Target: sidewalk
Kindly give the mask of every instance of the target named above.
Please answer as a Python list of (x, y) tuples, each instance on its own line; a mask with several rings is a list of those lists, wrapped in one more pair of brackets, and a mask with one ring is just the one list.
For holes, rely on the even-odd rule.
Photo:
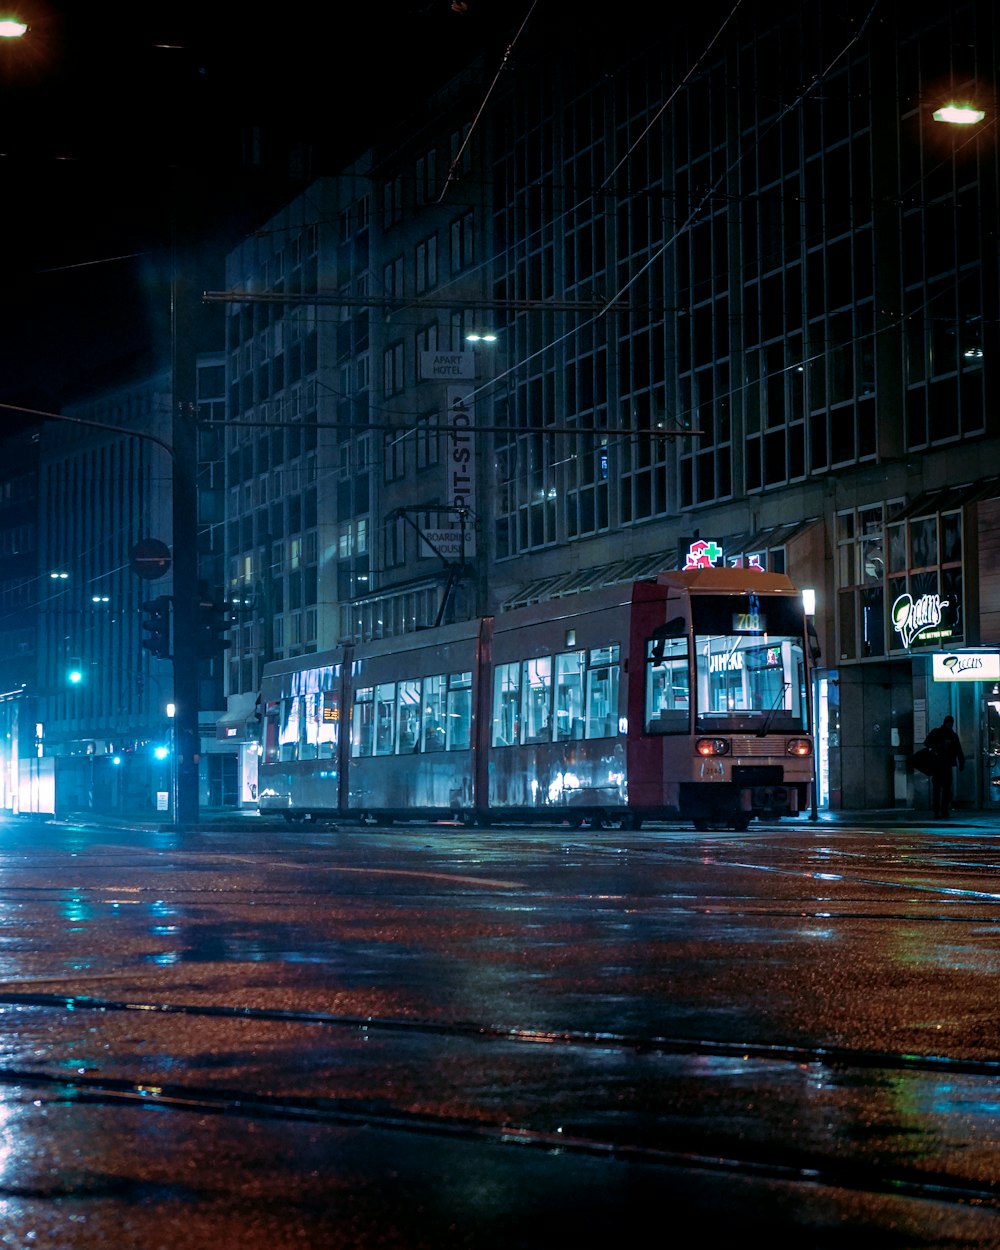
[(1000, 810), (993, 812), (957, 809), (946, 819), (935, 819), (930, 809), (915, 809), (898, 808), (888, 809), (841, 811), (822, 810), (818, 813), (816, 821), (812, 821), (808, 813), (804, 813), (795, 819), (796, 824), (806, 823), (856, 825), (885, 825), (923, 827), (936, 830), (944, 830), (957, 827), (971, 827), (1000, 833)]
[[(896, 808), (847, 811), (820, 809), (814, 819), (807, 810), (796, 816), (773, 821), (752, 822), (749, 828), (771, 830), (834, 827), (839, 826), (920, 828), (931, 831), (970, 829), (1000, 833), (1000, 810), (994, 812), (957, 810), (946, 820), (936, 820), (928, 809)], [(255, 810), (215, 809), (201, 812), (198, 827), (205, 830), (215, 829), (233, 831), (244, 829), (249, 832), (267, 830), (284, 831), (292, 828), (280, 814), (262, 814)], [(47, 818), (56, 823), (93, 825), (109, 827), (133, 827), (156, 831), (171, 832), (175, 827), (171, 821), (153, 813), (137, 818), (92, 811), (80, 811)], [(644, 829), (655, 830), (661, 823), (665, 827), (690, 827), (690, 822), (651, 822), (643, 825)], [(348, 818), (339, 822), (345, 828), (359, 827)], [(517, 827), (529, 827), (529, 822), (512, 822)]]

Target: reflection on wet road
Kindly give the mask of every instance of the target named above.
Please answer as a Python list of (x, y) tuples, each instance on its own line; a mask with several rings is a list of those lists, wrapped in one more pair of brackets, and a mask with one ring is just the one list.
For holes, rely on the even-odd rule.
[(740, 834), (436, 828), (210, 831), (189, 835), (16, 825), (0, 829), (0, 1224), (24, 1245), (85, 1246), (457, 1246), (599, 1244), (627, 1211), (637, 1225), (669, 1201), (706, 1230), (813, 1244), (827, 1224), (862, 1244), (944, 1244), (999, 1245), (996, 987), (1000, 956), (996, 853), (989, 836), (789, 826)]

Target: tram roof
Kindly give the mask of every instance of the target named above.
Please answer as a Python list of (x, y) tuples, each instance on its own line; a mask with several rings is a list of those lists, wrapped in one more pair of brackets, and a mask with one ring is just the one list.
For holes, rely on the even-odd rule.
[(658, 584), (683, 588), (693, 593), (744, 593), (748, 591), (776, 594), (801, 594), (787, 575), (755, 569), (751, 567), (733, 568), (714, 568), (709, 568), (660, 572), (656, 579)]

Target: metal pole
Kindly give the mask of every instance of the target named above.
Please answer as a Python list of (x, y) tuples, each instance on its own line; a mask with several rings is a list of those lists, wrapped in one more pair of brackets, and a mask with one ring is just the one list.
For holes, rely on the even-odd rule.
[(196, 350), (192, 338), (195, 328), (192, 276), (193, 256), (179, 245), (175, 229), (189, 207), (182, 202), (175, 172), (173, 218), (175, 230), (172, 259), (171, 299), (173, 488), (172, 499), (174, 625), (173, 634), (174, 738), (177, 799), (173, 823), (179, 826), (199, 823), (199, 656), (197, 640), (199, 601), (197, 538)]
[(818, 822), (818, 772), (817, 768), (818, 758), (818, 733), (816, 721), (816, 680), (814, 670), (810, 669), (809, 681), (810, 715), (810, 725), (812, 733), (813, 751), (812, 755), (813, 769), (813, 776), (811, 788), (811, 805), (809, 818), (811, 822)]

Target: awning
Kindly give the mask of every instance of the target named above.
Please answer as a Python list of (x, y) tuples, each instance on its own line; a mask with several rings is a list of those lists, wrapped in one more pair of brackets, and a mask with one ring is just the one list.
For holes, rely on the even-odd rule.
[(735, 558), (787, 545), (791, 541), (814, 526), (820, 523), (821, 518), (813, 517), (801, 521), (783, 524), (766, 529), (744, 533), (734, 538), (726, 540), (723, 545), (728, 565)]
[(521, 586), (504, 601), (502, 608), (506, 610), (594, 588), (616, 585), (629, 581), (655, 577), (676, 563), (676, 556), (661, 553), (538, 579)]
[[(659, 573), (677, 569), (677, 549), (568, 573), (540, 578), (523, 585), (505, 599), (501, 610), (507, 610), (586, 590), (656, 577)], [(745, 534), (723, 543), (727, 567), (733, 558), (783, 545), (820, 522), (820, 518), (813, 517), (803, 521)]]
[(258, 697), (255, 691), (230, 696), (228, 709), (216, 722), (216, 740), (239, 742), (255, 740), (258, 735), (257, 703)]
[(889, 514), (889, 523), (919, 517), (930, 516), (956, 510), (971, 503), (1000, 496), (1000, 476), (992, 476), (975, 482), (949, 487), (944, 487), (922, 493), (909, 502), (903, 504)]

